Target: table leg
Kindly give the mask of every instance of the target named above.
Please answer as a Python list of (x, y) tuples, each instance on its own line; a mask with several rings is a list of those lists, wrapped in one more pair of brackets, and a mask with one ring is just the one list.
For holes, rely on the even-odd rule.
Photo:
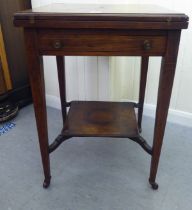
[(147, 56), (148, 57), (143, 56), (141, 61), (141, 65), (140, 82), (139, 99), (138, 116), (138, 128), (140, 133), (142, 130), (141, 124), (142, 124), (143, 109), (144, 103), (145, 94), (146, 86), (147, 77), (148, 69), (149, 57)]
[(65, 76), (65, 60), (64, 56), (56, 56), (57, 65), (58, 77), (59, 85), (60, 95), (61, 105), (63, 121), (63, 125), (64, 125), (66, 118), (66, 93)]
[(153, 145), (152, 150), (152, 154), (151, 165), (149, 181), (153, 189), (157, 189), (159, 185), (155, 182), (159, 161), (164, 134), (166, 123), (170, 100), (175, 72), (177, 57), (178, 50), (180, 37), (180, 31), (170, 31), (168, 33), (167, 48), (166, 53), (162, 60), (160, 75), (159, 83), (158, 96), (156, 114), (154, 133)]
[[(56, 56), (57, 68), (58, 74), (59, 88), (60, 92), (61, 106), (62, 112), (63, 124), (63, 128), (65, 122), (67, 113), (66, 108), (71, 103), (67, 103), (66, 98), (66, 92), (65, 75), (65, 61), (64, 56)], [(58, 148), (61, 143), (70, 138), (72, 137), (68, 136), (70, 137), (63, 135), (63, 129), (61, 132), (54, 141), (49, 147), (49, 153), (51, 153)]]
[(45, 94), (44, 73), (43, 70), (43, 61), (42, 56), (39, 56), (38, 51), (36, 45), (36, 34), (33, 30), (27, 29), (29, 30), (25, 30), (25, 36), (27, 55), (28, 65), (28, 69), (33, 99), (35, 114), (38, 133), (41, 155), (43, 166), (45, 180), (44, 181), (43, 187), (46, 188), (49, 186), (51, 177), (50, 170), (49, 148), (48, 138), (47, 121), (46, 105)]

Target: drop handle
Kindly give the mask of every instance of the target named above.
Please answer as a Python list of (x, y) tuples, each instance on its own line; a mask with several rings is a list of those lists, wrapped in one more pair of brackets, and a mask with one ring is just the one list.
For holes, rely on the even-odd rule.
[(53, 45), (54, 50), (55, 49), (59, 49), (63, 48), (63, 45), (61, 41), (58, 40), (54, 42)]
[(145, 40), (143, 43), (143, 49), (146, 50), (150, 50), (152, 48), (151, 44), (149, 40)]

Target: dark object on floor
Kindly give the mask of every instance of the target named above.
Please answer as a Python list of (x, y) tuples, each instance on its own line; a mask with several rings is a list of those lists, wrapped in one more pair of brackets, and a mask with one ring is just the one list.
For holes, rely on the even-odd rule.
[(19, 109), (17, 105), (10, 102), (3, 102), (5, 103), (1, 103), (0, 106), (0, 123), (2, 123), (14, 118), (18, 113)]

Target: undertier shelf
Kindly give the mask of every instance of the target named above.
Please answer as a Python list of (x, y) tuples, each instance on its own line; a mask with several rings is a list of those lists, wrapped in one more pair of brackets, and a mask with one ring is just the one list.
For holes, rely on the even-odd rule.
[(72, 101), (67, 117), (63, 131), (63, 135), (68, 136), (81, 136), (110, 137), (136, 137), (139, 135), (136, 117), (134, 107), (134, 103), (126, 102), (113, 102), (79, 101)]

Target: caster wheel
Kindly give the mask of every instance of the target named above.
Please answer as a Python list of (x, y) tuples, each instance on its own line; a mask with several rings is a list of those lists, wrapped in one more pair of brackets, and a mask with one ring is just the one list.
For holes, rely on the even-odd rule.
[(49, 187), (50, 186), (50, 182), (51, 178), (47, 179), (45, 179), (43, 184), (43, 188), (45, 188), (45, 189)]
[(153, 190), (157, 190), (158, 188), (158, 184), (155, 182), (151, 183), (150, 181), (151, 186)]
[(141, 133), (142, 132), (142, 128), (138, 128), (139, 133)]

